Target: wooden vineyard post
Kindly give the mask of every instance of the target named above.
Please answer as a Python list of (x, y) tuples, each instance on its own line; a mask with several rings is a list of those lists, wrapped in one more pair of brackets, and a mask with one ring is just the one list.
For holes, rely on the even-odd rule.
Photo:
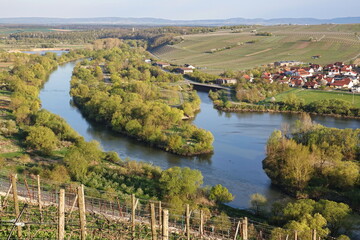
[(155, 207), (154, 203), (152, 203), (150, 204), (151, 218), (151, 226), (152, 236), (152, 240), (157, 240), (156, 225)]
[[(18, 218), (20, 214), (18, 198), (17, 189), (17, 175), (15, 174), (11, 176), (12, 183), (13, 195), (14, 205), (15, 209), (16, 219)], [(17, 235), (20, 240), (22, 237), (22, 230), (20, 225), (18, 225), (17, 228)]]
[(187, 240), (190, 240), (190, 213), (189, 204), (187, 204), (186, 207), (186, 230)]
[(168, 215), (168, 210), (164, 209), (163, 212), (162, 221), (163, 219), (162, 224), (162, 240), (168, 240), (169, 238), (168, 220), (169, 216)]
[(248, 240), (248, 221), (247, 217), (243, 217), (245, 218), (242, 221), (242, 239), (244, 240)]
[(64, 189), (60, 189), (59, 203), (58, 210), (58, 240), (63, 240), (65, 235), (65, 191)]
[(158, 219), (159, 223), (159, 231), (161, 235), (162, 229), (162, 203), (160, 200), (158, 203), (158, 213), (159, 221)]
[(238, 239), (237, 238), (238, 233), (240, 228), (241, 222), (242, 221), (238, 221), (238, 222), (235, 233), (234, 238), (234, 240)]
[(317, 234), (316, 229), (313, 229), (312, 232), (312, 240), (317, 240), (317, 236), (316, 238)]
[(204, 225), (203, 214), (203, 210), (200, 210), (200, 237), (202, 240), (204, 232), (203, 229)]
[(138, 199), (136, 199), (134, 194), (132, 194), (131, 197), (132, 206), (130, 207), (132, 207), (131, 220), (132, 237), (132, 239), (135, 239), (136, 223), (136, 217), (135, 219), (136, 214), (136, 210), (138, 202)]
[(298, 233), (295, 229), (294, 234), (294, 240), (298, 240)]
[(37, 180), (38, 196), (38, 203), (40, 215), (40, 219), (41, 223), (43, 221), (42, 210), (42, 206), (41, 191), (40, 179), (40, 175), (37, 175)]
[(82, 185), (78, 187), (78, 197), (79, 215), (80, 220), (81, 236), (81, 240), (85, 240), (86, 238), (86, 213), (85, 202), (84, 189), (84, 185)]

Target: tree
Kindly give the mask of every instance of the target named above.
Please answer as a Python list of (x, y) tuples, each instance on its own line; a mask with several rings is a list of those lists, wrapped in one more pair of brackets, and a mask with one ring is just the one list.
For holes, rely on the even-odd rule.
[(228, 189), (220, 184), (217, 185), (211, 188), (209, 198), (214, 201), (220, 203), (226, 203), (231, 201), (235, 198), (234, 197), (228, 190)]
[(189, 197), (194, 194), (203, 182), (203, 177), (200, 171), (191, 169), (187, 167), (183, 168), (177, 167), (173, 167), (162, 172), (160, 179), (161, 186), (163, 190), (167, 195), (171, 197), (176, 195), (180, 197)]
[(78, 181), (82, 181), (84, 180), (88, 170), (89, 164), (85, 156), (78, 148), (74, 147), (67, 153), (64, 159), (64, 160), (71, 175), (74, 180)]
[(347, 220), (350, 215), (351, 211), (350, 207), (347, 204), (321, 199), (315, 206), (316, 211), (320, 213), (327, 220), (328, 224), (328, 226), (333, 234), (337, 234), (339, 230), (340, 229), (346, 227), (347, 227), (348, 222)]
[(51, 154), (52, 151), (57, 147), (58, 141), (57, 137), (56, 136), (51, 129), (41, 126), (31, 126), (28, 131), (28, 135), (26, 138), (26, 143), (29, 147), (33, 149), (41, 152), (47, 155)]
[(257, 193), (251, 195), (251, 199), (250, 201), (252, 209), (254, 210), (256, 215), (260, 215), (261, 212), (263, 212), (265, 207), (267, 203), (267, 200), (265, 196), (261, 194)]
[(323, 238), (328, 235), (330, 231), (326, 227), (327, 222), (325, 218), (320, 214), (316, 212), (313, 216), (309, 214), (305, 214), (297, 221), (290, 221), (287, 225), (286, 223), (285, 228), (293, 230), (297, 230), (299, 235), (298, 234), (299, 239), (311, 239), (311, 236), (312, 230), (316, 230), (318, 236), (322, 238)]

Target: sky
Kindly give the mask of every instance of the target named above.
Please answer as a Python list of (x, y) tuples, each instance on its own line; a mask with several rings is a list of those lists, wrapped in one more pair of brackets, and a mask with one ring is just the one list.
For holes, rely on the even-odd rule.
[(71, 18), (94, 17), (149, 17), (179, 20), (214, 19), (221, 19), (241, 17), (244, 18), (301, 18), (308, 17), (326, 19), (341, 17), (359, 17), (360, 0), (253, 0), (0, 0), (0, 18), (17, 17), (52, 17)]

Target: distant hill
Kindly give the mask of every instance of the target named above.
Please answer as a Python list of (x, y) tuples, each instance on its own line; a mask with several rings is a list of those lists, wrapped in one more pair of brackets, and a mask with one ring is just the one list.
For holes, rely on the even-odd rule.
[(212, 26), (235, 25), (250, 25), (254, 24), (265, 25), (292, 24), (310, 25), (323, 24), (351, 24), (360, 23), (360, 17), (348, 17), (328, 19), (302, 18), (287, 18), (265, 19), (261, 18), (251, 19), (240, 18), (220, 19), (196, 20), (174, 20), (155, 18), (133, 18), (111, 17), (89, 18), (54, 18), (32, 17), (27, 17), (23, 18), (0, 18), (0, 24), (35, 24), (50, 25), (73, 24), (103, 24), (126, 25), (139, 25), (162, 26), (166, 25), (179, 26)]

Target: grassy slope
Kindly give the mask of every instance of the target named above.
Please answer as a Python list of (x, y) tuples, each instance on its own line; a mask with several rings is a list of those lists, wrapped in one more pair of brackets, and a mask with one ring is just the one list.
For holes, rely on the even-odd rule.
[[(279, 94), (275, 96), (276, 101), (280, 101), (284, 100), (287, 95), (292, 93), (294, 94), (300, 98), (304, 99), (306, 104), (316, 101), (320, 100), (329, 99), (339, 99), (347, 101), (351, 103), (352, 103), (354, 99), (354, 106), (360, 108), (360, 95), (355, 94), (354, 96), (353, 94), (346, 92), (333, 92), (317, 90), (304, 89), (300, 89), (296, 88)], [(269, 102), (269, 99), (265, 100)]]
[[(360, 32), (360, 24), (352, 25), (330, 25), (308, 26), (280, 26), (258, 27), (256, 28), (258, 32), (265, 31), (272, 32), (274, 36), (256, 36), (248, 29), (241, 33), (232, 33), (228, 31), (219, 31), (214, 33), (191, 35), (183, 35), (185, 40), (181, 43), (171, 46), (165, 46), (154, 51), (154, 54), (163, 59), (171, 62), (180, 64), (189, 63), (201, 67), (206, 68), (205, 71), (216, 73), (221, 72), (227, 69), (243, 69), (250, 68), (280, 60), (296, 60), (324, 64), (337, 61), (348, 61), (360, 53), (360, 39), (353, 33)], [(230, 49), (213, 53), (206, 53), (212, 49), (235, 45), (237, 43), (244, 43), (244, 45), (236, 46)], [(314, 55), (321, 55), (321, 58), (315, 60), (310, 57)], [(310, 37), (321, 40), (317, 42), (309, 42)], [(245, 43), (254, 39), (256, 43)]]

